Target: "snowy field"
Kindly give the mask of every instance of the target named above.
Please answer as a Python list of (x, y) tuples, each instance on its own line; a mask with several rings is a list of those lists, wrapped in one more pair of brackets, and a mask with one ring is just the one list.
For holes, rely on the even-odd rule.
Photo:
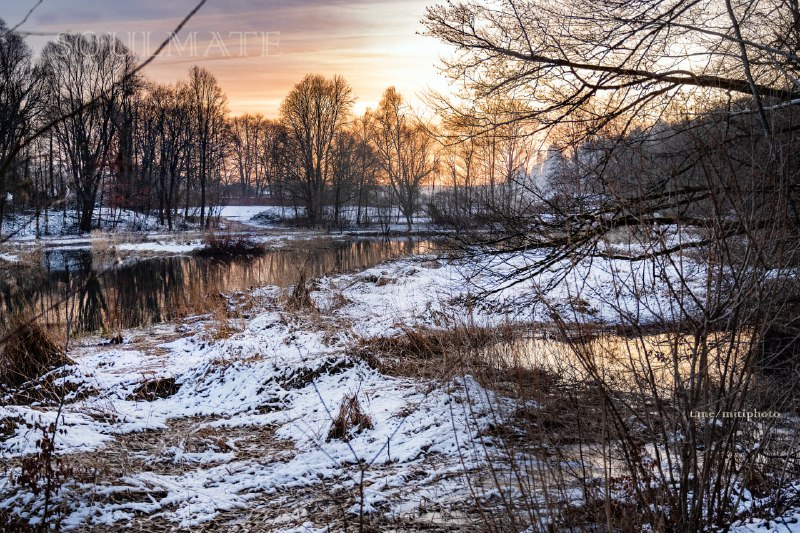
[[(350, 515), (379, 512), (393, 516), (412, 516), (429, 502), (441, 502), (444, 495), (462, 501), (469, 497), (461, 479), (464, 470), (479, 467), (468, 455), (470, 438), (488, 419), (484, 412), (492, 395), (467, 378), (441, 384), (385, 375), (349, 353), (357, 334), (345, 317), (323, 312), (321, 316), (291, 315), (281, 311), (277, 289), (258, 290), (260, 311), (255, 318), (230, 324), (237, 331), (228, 338), (215, 339), (213, 322), (195, 317), (178, 324), (125, 332), (125, 345), (101, 347), (99, 338), (86, 338), (69, 353), (77, 364), (55, 372), (55, 384), (69, 384), (71, 392), (62, 411), (56, 445), (60, 453), (89, 462), (120, 450), (121, 443), (135, 441), (138, 435), (159, 434), (164, 443), (131, 455), (134, 463), (162, 465), (155, 469), (124, 471), (100, 484), (69, 483), (62, 491), (69, 508), (64, 524), (72, 529), (93, 525), (124, 525), (141, 515), (156, 516), (181, 528), (199, 525), (252, 505), (279, 505), (283, 510), (274, 530), (283, 531), (287, 527), (323, 527), (318, 518), (303, 516), (303, 504), (292, 511), (286, 504), (310, 489), (353, 492), (363, 476), (368, 489), (348, 505)], [(53, 406), (8, 405), (0, 409), (0, 420), (14, 431), (0, 445), (4, 459), (35, 451), (37, 421), (46, 425), (57, 417)], [(373, 426), (354, 433), (349, 441), (328, 438), (333, 419), (347, 394), (355, 394)], [(28, 493), (14, 492), (6, 485), (0, 507), (24, 513), (37, 510)], [(140, 397), (148, 383), (170, 383), (170, 393), (151, 398)], [(397, 311), (410, 319), (411, 309)]]
[[(40, 213), (37, 226), (37, 220), (33, 213), (20, 213), (6, 216), (2, 223), (2, 238), (17, 241), (30, 241), (37, 238), (52, 239), (67, 236), (79, 236), (78, 227), (78, 213), (71, 209), (64, 211), (49, 211), (47, 217)], [(288, 206), (242, 206), (231, 205), (211, 208), (211, 217), (218, 218), (223, 225), (227, 222), (253, 228), (278, 228), (298, 217), (304, 217), (304, 208)], [(166, 224), (162, 225), (156, 216), (144, 214), (129, 210), (104, 208), (95, 212), (94, 225), (99, 221), (99, 226), (94, 230), (109, 233), (128, 233), (145, 234), (163, 232), (167, 230)], [(373, 208), (363, 208), (361, 217), (368, 222), (367, 227), (355, 228), (364, 230), (373, 227), (380, 227), (381, 220), (395, 231), (405, 231), (406, 227), (405, 219), (398, 209), (384, 210)], [(356, 222), (358, 210), (351, 206), (343, 206), (340, 211), (339, 217), (342, 222), (352, 225)], [(176, 231), (198, 230), (198, 223), (184, 221), (182, 217), (178, 216), (175, 225)], [(429, 223), (428, 217), (421, 213), (414, 216), (414, 226), (418, 229), (426, 228)]]
[[(570, 276), (560, 278), (557, 265), (521, 283), (510, 283), (507, 276), (535, 264), (544, 256), (535, 252), (517, 256), (498, 256), (471, 266), (430, 256), (400, 259), (361, 271), (320, 278), (312, 284), (313, 311), (289, 311), (286, 290), (264, 287), (227, 296), (226, 308), (235, 311), (234, 318), (221, 318), (213, 313), (122, 332), (123, 344), (110, 344), (102, 337), (83, 337), (72, 343), (68, 356), (76, 363), (50, 373), (40, 382), (69, 392), (61, 406), (42, 387), (33, 403), (6, 397), (0, 410), (0, 460), (5, 464), (36, 451), (45, 427), (58, 420), (54, 448), (73, 472), (54, 499), (64, 508), (64, 528), (86, 532), (95, 528), (161, 530), (193, 528), (286, 531), (324, 531), (343, 516), (352, 521), (367, 515), (386, 527), (424, 528), (434, 523), (458, 528), (458, 516), (475, 511), (475, 494), (467, 481), (485, 469), (485, 455), (475, 453), (476, 446), (490, 448), (501, 444), (487, 431), (506, 401), (468, 376), (436, 381), (391, 374), (360, 355), (358, 345), (399, 334), (408, 328), (448, 329), (457, 324), (494, 327), (515, 323), (546, 323), (555, 311), (566, 319), (614, 325), (623, 317), (642, 323), (670, 315), (669, 299), (659, 287), (681, 275), (696, 295), (702, 294), (704, 271), (690, 261), (654, 268), (652, 264), (596, 259), (574, 264)], [(44, 499), (12, 483), (13, 473), (0, 479), (0, 508), (36, 522)], [(134, 252), (190, 253), (201, 240), (171, 240), (152, 233), (145, 242), (124, 242), (113, 245)], [(370, 423), (352, 425), (344, 438), (331, 435), (336, 419), (349, 397), (354, 397)], [(800, 531), (800, 513), (789, 513), (783, 522), (752, 521), (736, 525), (732, 531)], [(228, 219), (244, 225), (258, 213), (240, 208), (229, 210)], [(278, 247), (292, 237), (278, 234), (258, 237)], [(487, 290), (479, 304), (470, 298)]]
[[(78, 215), (73, 209), (64, 211), (49, 211), (47, 218), (42, 213), (39, 218), (38, 229), (35, 216), (31, 213), (22, 213), (6, 217), (2, 223), (2, 237), (17, 241), (30, 241), (37, 238), (37, 228), (40, 238), (55, 238), (77, 234)], [(134, 233), (144, 233), (166, 228), (159, 225), (156, 217), (146, 215), (128, 210), (104, 208), (96, 213), (95, 222), (99, 216), (100, 224), (99, 230), (107, 232)]]

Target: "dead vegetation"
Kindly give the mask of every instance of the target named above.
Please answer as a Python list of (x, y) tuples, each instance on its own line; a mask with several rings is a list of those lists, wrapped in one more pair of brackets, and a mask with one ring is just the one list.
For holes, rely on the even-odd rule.
[[(765, 433), (772, 431), (767, 462), (760, 460), (747, 465), (741, 485), (758, 498), (781, 491), (782, 472), (798, 473), (796, 461), (785, 462), (797, 452), (788, 418), (747, 423), (714, 425), (714, 420), (692, 419), (670, 393), (673, 384), (659, 373), (665, 362), (673, 361), (672, 378), (684, 384), (692, 374), (680, 363), (691, 356), (683, 353), (686, 334), (679, 333), (653, 335), (632, 337), (596, 332), (584, 339), (565, 329), (564, 335), (541, 342), (520, 342), (520, 337), (479, 349), (483, 362), (477, 365), (469, 348), (460, 357), (450, 354), (450, 361), (457, 366), (456, 375), (471, 376), (488, 389), (502, 393), (500, 397), (485, 396), (484, 401), (491, 406), (491, 420), (472, 445), (475, 454), (484, 457), (489, 473), (485, 478), (471, 474), (477, 502), (483, 502), (485, 524), (489, 530), (502, 531), (558, 517), (559, 523), (578, 531), (604, 526), (607, 530), (638, 531), (646, 524), (654, 524), (657, 531), (677, 530), (672, 513), (682, 501), (667, 495), (671, 489), (658, 458), (685, 450), (708, 458), (706, 450), (726, 446), (734, 439), (742, 445), (735, 458), (742, 461)], [(782, 403), (787, 409), (792, 402), (780, 401), (759, 376), (753, 378), (749, 399), (727, 410), (766, 410)], [(671, 441), (663, 435), (670, 435), (687, 423), (693, 440), (689, 443)], [(708, 371), (707, 391), (716, 394), (724, 377)], [(736, 361), (732, 354), (717, 353), (709, 336), (706, 350), (717, 360)], [(740, 346), (737, 342), (719, 340), (734, 353)], [(641, 493), (641, 486), (659, 488), (651, 493)], [(484, 500), (498, 494), (490, 506)], [(577, 501), (567, 494), (582, 494)], [(530, 495), (543, 495), (544, 502)], [(669, 350), (666, 359), (659, 350)]]
[[(61, 531), (63, 518), (66, 512), (66, 503), (63, 497), (63, 488), (74, 476), (74, 470), (69, 457), (56, 453), (56, 438), (66, 432), (59, 425), (58, 415), (55, 420), (49, 423), (38, 421), (33, 423), (32, 429), (38, 436), (33, 453), (29, 453), (15, 460), (15, 468), (9, 469), (7, 488), (12, 488), (28, 496), (16, 502), (22, 506), (15, 509), (15, 516), (4, 516), (0, 510), (0, 526), (4, 526), (3, 531)], [(30, 517), (27, 521), (29, 528), (18, 519), (26, 514)]]
[(37, 528), (31, 525), (26, 521), (17, 515), (7, 511), (0, 509), (0, 531), (7, 533), (33, 533), (38, 531)]
[(37, 323), (17, 325), (11, 329), (0, 356), (0, 385), (10, 388), (18, 387), (27, 382), (36, 379), (55, 368), (73, 363), (65, 354), (63, 350), (57, 345), (46, 330)]
[(383, 371), (404, 376), (439, 379), (452, 376), (454, 370), (463, 368), (465, 364), (484, 365), (485, 361), (479, 357), (478, 351), (493, 344), (510, 341), (516, 335), (512, 327), (490, 328), (465, 326), (445, 330), (426, 328), (403, 328), (401, 335), (369, 338), (361, 340), (357, 348), (359, 355), (371, 365)]
[(281, 381), (281, 386), (287, 390), (300, 389), (307, 386), (317, 379), (324, 375), (335, 375), (344, 371), (354, 366), (354, 362), (348, 358), (327, 357), (316, 366), (312, 368), (304, 367), (298, 369), (286, 375)]
[(285, 306), (288, 311), (296, 312), (301, 311), (316, 311), (317, 309), (310, 295), (311, 291), (305, 270), (301, 270), (298, 277), (297, 281), (294, 285), (294, 287), (286, 300)]
[(265, 247), (261, 244), (253, 240), (253, 238), (247, 235), (237, 235), (230, 233), (207, 233), (204, 237), (204, 247), (195, 251), (194, 254), (200, 257), (209, 257), (223, 259), (228, 259), (236, 257), (262, 255), (265, 251)]
[(346, 396), (342, 400), (339, 411), (334, 420), (328, 435), (328, 440), (334, 439), (348, 441), (352, 435), (366, 429), (371, 429), (374, 427), (372, 419), (368, 414), (364, 412), (358, 399), (357, 392)]
[(133, 401), (152, 401), (159, 399), (167, 398), (177, 393), (181, 386), (176, 383), (175, 377), (165, 377), (163, 378), (157, 378), (149, 379), (140, 384), (127, 399)]
[(0, 402), (9, 405), (31, 405), (56, 407), (62, 401), (74, 402), (98, 393), (97, 389), (89, 384), (71, 380), (73, 374), (71, 368), (63, 367), (49, 372), (38, 378), (27, 381), (21, 385), (9, 388), (0, 395)]
[(241, 331), (241, 328), (234, 323), (231, 317), (231, 312), (223, 306), (224, 307), (219, 307), (212, 312), (212, 322), (207, 325), (206, 328), (209, 332), (212, 340), (215, 341), (226, 339)]

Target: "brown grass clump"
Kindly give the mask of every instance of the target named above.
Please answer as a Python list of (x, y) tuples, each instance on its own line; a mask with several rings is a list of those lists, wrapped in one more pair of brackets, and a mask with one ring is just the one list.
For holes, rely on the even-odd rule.
[(441, 357), (448, 354), (453, 354), (462, 349), (476, 348), (489, 344), (498, 340), (498, 332), (486, 328), (471, 327), (454, 330), (436, 330), (404, 328), (401, 335), (389, 337), (381, 337), (365, 341), (362, 347), (372, 349), (383, 355), (428, 359)]
[(372, 419), (369, 415), (363, 412), (359, 401), (356, 393), (345, 396), (342, 401), (339, 412), (333, 423), (328, 435), (328, 440), (335, 439), (349, 441), (352, 432), (357, 433), (365, 429), (371, 429), (374, 427)]
[(63, 351), (52, 339), (42, 326), (34, 323), (20, 326), (14, 329), (8, 337), (0, 355), (0, 384), (11, 387), (17, 387), (29, 381), (34, 380), (53, 369), (63, 365), (74, 364)]
[(305, 271), (301, 271), (294, 288), (288, 298), (286, 304), (287, 310), (291, 311), (312, 310), (316, 310), (316, 306), (311, 298)]
[(8, 533), (34, 533), (40, 530), (39, 529), (31, 525), (26, 521), (18, 516), (6, 510), (0, 509), (0, 531)]
[(404, 328), (400, 335), (366, 339), (361, 342), (359, 353), (361, 357), (374, 366), (380, 367), (381, 371), (407, 376), (426, 378), (446, 378), (454, 372), (462, 371), (465, 365), (474, 364), (479, 350), (496, 343), (510, 340), (515, 335), (511, 328), (487, 328), (471, 326), (445, 330), (417, 328)]
[(214, 310), (212, 314), (213, 322), (207, 325), (207, 329), (211, 336), (212, 340), (217, 341), (229, 338), (235, 334), (241, 332), (241, 328), (231, 321), (228, 310), (223, 306)]
[(146, 381), (139, 385), (127, 399), (133, 401), (139, 400), (142, 401), (154, 401), (157, 399), (167, 398), (177, 393), (182, 385), (176, 383), (175, 377), (166, 377), (164, 378), (157, 378)]

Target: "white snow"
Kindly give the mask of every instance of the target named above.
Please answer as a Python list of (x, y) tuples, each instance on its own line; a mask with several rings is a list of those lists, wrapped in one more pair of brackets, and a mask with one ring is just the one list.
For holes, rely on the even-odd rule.
[[(104, 231), (129, 232), (140, 232), (156, 230), (160, 227), (156, 218), (150, 215), (146, 215), (129, 210), (105, 208), (95, 210), (94, 220), (100, 219), (100, 229)], [(76, 232), (78, 221), (78, 214), (74, 209), (69, 209), (65, 212), (60, 210), (50, 211), (46, 219), (44, 213), (40, 213), (38, 229), (40, 238), (50, 239)], [(37, 238), (37, 227), (35, 215), (23, 212), (8, 216), (2, 221), (2, 236), (11, 236), (13, 241), (29, 241)]]
[[(212, 450), (193, 452), (172, 446), (147, 460), (179, 463), (185, 473), (169, 475), (152, 472), (132, 472), (115, 485), (92, 487), (94, 493), (157, 491), (163, 495), (148, 503), (107, 503), (100, 497), (71, 508), (64, 525), (123, 524), (136, 512), (161, 512), (180, 527), (191, 527), (215, 518), (221, 512), (246, 506), (258, 494), (317, 486), (324, 479), (352, 489), (360, 475), (359, 461), (366, 461), (365, 479), (369, 482), (364, 512), (374, 510), (377, 504), (393, 512), (412, 512), (430, 491), (454, 490), (458, 486), (441, 473), (458, 476), (464, 466), (460, 459), (468, 450), (471, 434), (481, 422), (487, 393), (470, 379), (438, 384), (384, 375), (347, 353), (354, 334), (341, 328), (336, 334), (312, 327), (304, 318), (290, 318), (278, 310), (266, 310), (247, 323), (243, 331), (225, 340), (210, 341), (201, 321), (192, 324), (189, 334), (159, 345), (157, 355), (128, 346), (98, 348), (92, 341), (70, 354), (77, 362), (69, 379), (95, 391), (86, 398), (64, 406), (55, 445), (63, 455), (108, 446), (118, 434), (166, 429), (176, 419), (204, 417), (197, 429), (272, 428), (275, 442), (286, 441), (288, 452), (276, 453), (265, 447), (263, 457), (239, 458), (236, 441), (229, 441), (232, 451)], [(56, 417), (53, 409), (13, 406), (0, 409), (0, 417), (29, 422), (19, 423), (13, 436), (0, 444), (3, 457), (34, 452), (35, 432), (32, 421), (40, 418), (46, 425)], [(355, 393), (374, 426), (351, 435), (350, 442), (326, 438), (344, 396)], [(173, 377), (179, 389), (171, 396), (144, 401), (133, 394), (143, 382)], [(435, 459), (437, 471), (410, 483), (395, 484), (390, 480)], [(9, 509), (25, 505), (25, 493), (13, 493), (0, 506)], [(408, 495), (410, 485), (418, 488), (420, 494)], [(70, 489), (79, 493), (90, 488), (79, 486)]]
[[(248, 226), (259, 228), (275, 226), (271, 220), (276, 221), (282, 219), (290, 219), (295, 217), (295, 211), (293, 207), (287, 206), (236, 206), (232, 205), (222, 207), (219, 212), (220, 217), (226, 219)], [(302, 215), (303, 209), (298, 207), (298, 213)]]
[(182, 254), (191, 252), (201, 248), (205, 245), (200, 241), (191, 241), (186, 243), (151, 241), (136, 243), (122, 243), (115, 246), (117, 250), (133, 252), (152, 252), (161, 253)]
[[(159, 515), (181, 529), (202, 525), (231, 510), (248, 509), (263, 497), (286, 504), (288, 510), (274, 530), (313, 531), (319, 524), (306, 515), (302, 497), (292, 495), (312, 488), (356, 493), (362, 474), (366, 485), (363, 504), (357, 499), (347, 504), (349, 514), (381, 512), (398, 516), (418, 513), (425, 502), (472, 497), (462, 478), (465, 469), (481, 468), (473, 446), (491, 419), (491, 411), (504, 403), (468, 376), (440, 382), (385, 375), (352, 353), (359, 339), (396, 334), (406, 327), (447, 327), (455, 322), (498, 326), (509, 321), (548, 321), (552, 312), (599, 322), (619, 321), (621, 312), (640, 322), (670, 314), (675, 294), (664, 294), (662, 280), (689, 279), (685, 290), (702, 296), (702, 270), (690, 261), (658, 265), (598, 259), (578, 263), (564, 280), (552, 269), (513, 286), (503, 274), (524, 269), (542, 257), (534, 252), (521, 256), (492, 257), (475, 268), (430, 257), (398, 260), (359, 272), (321, 279), (312, 294), (320, 314), (288, 314), (283, 309), (280, 290), (271, 286), (253, 291), (261, 306), (251, 319), (237, 321), (238, 333), (215, 341), (210, 317), (191, 317), (177, 325), (163, 325), (124, 334), (149, 340), (114, 346), (98, 346), (97, 339), (86, 339), (69, 354), (77, 363), (58, 381), (76, 383), (78, 390), (63, 408), (55, 445), (60, 454), (112, 449), (124, 435), (173, 432), (178, 423), (189, 424), (188, 435), (211, 432), (220, 439), (199, 449), (189, 448), (189, 436), (158, 449), (137, 453), (146, 463), (171, 465), (172, 470), (135, 470), (99, 485), (75, 484), (64, 487), (69, 508), (64, 527), (101, 525), (123, 528), (138, 515)], [(0, 406), (0, 420), (13, 421), (14, 433), (0, 444), (2, 458), (15, 457), (35, 451), (36, 423), (46, 426), (56, 417), (55, 407)], [(355, 394), (374, 427), (351, 432), (349, 442), (327, 437), (344, 397)], [(0, 509), (36, 509), (33, 495), (13, 489), (7, 480), (0, 482)], [(790, 515), (786, 522), (735, 523), (733, 531), (793, 531), (799, 515)], [(143, 383), (174, 382), (174, 391), (149, 400), (140, 393)], [(467, 297), (485, 288), (497, 290), (478, 306)], [(153, 250), (160, 242), (150, 242), (132, 250)], [(535, 304), (520, 307), (522, 298)], [(247, 435), (259, 435), (255, 444)]]
[[(668, 279), (675, 285), (681, 274), (688, 280), (686, 291), (701, 297), (703, 293), (702, 268), (687, 260), (680, 264), (680, 271), (667, 263), (660, 272), (649, 262), (631, 263), (627, 261), (604, 259), (585, 260), (576, 264), (563, 280), (558, 272), (568, 261), (560, 261), (551, 269), (520, 283), (513, 283), (503, 276), (509, 272), (526, 268), (542, 259), (542, 254), (532, 252), (524, 255), (491, 257), (477, 266), (420, 258), (399, 260), (354, 274), (321, 279), (320, 289), (314, 296), (318, 305), (326, 309), (345, 298), (338, 314), (351, 320), (355, 332), (366, 338), (396, 333), (407, 327), (448, 327), (459, 321), (481, 326), (494, 326), (512, 322), (550, 322), (552, 312), (561, 312), (567, 321), (595, 321), (601, 323), (616, 323), (623, 319), (643, 323), (679, 313), (673, 295), (664, 294), (662, 280)], [(480, 301), (470, 301), (470, 297), (486, 292), (492, 292)]]

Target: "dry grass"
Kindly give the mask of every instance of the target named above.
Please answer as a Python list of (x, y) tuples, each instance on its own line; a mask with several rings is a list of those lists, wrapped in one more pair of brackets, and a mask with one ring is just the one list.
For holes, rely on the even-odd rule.
[(300, 273), (297, 281), (292, 291), (287, 298), (285, 306), (287, 310), (295, 312), (300, 311), (316, 311), (317, 309), (310, 295), (311, 290), (307, 281), (306, 273), (303, 269)]
[(334, 439), (347, 441), (353, 433), (357, 433), (365, 429), (373, 429), (373, 422), (371, 417), (363, 411), (356, 393), (344, 397), (340, 406), (339, 412), (334, 421), (328, 435), (328, 440)]
[(17, 515), (4, 510), (0, 508), (0, 531), (7, 533), (31, 533), (39, 531), (39, 529), (31, 525)]
[(363, 339), (358, 347), (359, 355), (373, 366), (391, 374), (413, 377), (438, 379), (452, 377), (454, 370), (459, 372), (466, 366), (485, 366), (485, 360), (480, 356), (479, 351), (489, 346), (502, 342), (507, 342), (514, 337), (515, 333), (511, 327), (489, 328), (466, 326), (445, 330), (418, 328), (404, 328), (401, 335)]
[[(677, 379), (685, 385), (691, 375), (692, 336), (682, 333), (649, 332), (628, 336), (616, 331), (565, 332), (560, 337), (533, 326), (519, 331), (475, 329), (463, 326), (447, 332), (414, 330), (390, 339), (373, 339), (362, 344), (365, 352), (381, 364), (408, 374), (447, 379), (452, 376), (471, 376), (487, 389), (501, 393), (501, 399), (488, 395), (477, 399), (490, 406), (491, 422), (479, 432), (471, 453), (484, 458), (488, 471), (468, 476), (487, 531), (537, 529), (536, 524), (552, 519), (572, 530), (640, 531), (645, 523), (653, 525), (656, 531), (675, 530), (678, 505), (674, 487), (664, 482), (652, 451), (656, 445), (660, 454), (678, 454), (683, 444), (662, 440), (682, 427), (684, 410), (671, 392)], [(779, 472), (798, 471), (797, 460), (786, 461), (794, 452), (791, 429), (785, 422), (773, 431), (762, 421), (757, 431), (772, 431), (767, 458), (775, 456), (774, 465), (761, 458), (743, 473), (742, 485), (759, 498), (776, 494)], [(711, 360), (737, 365), (752, 340), (747, 332), (732, 337), (721, 331), (706, 335), (704, 346)], [(775, 390), (787, 391), (760, 376), (751, 383), (748, 402), (729, 408), (770, 410), (781, 404), (781, 411), (789, 411), (794, 404), (779, 397)], [(726, 446), (725, 438), (743, 443), (741, 449), (750, 449), (758, 435), (734, 431), (733, 426), (705, 427), (702, 421), (691, 422), (698, 442), (708, 448)], [(707, 392), (715, 395), (721, 378), (717, 365), (709, 365)], [(704, 457), (708, 457), (698, 445), (689, 445)], [(658, 486), (651, 494), (639, 488)]]
[(127, 399), (129, 400), (152, 401), (161, 398), (167, 398), (177, 393), (180, 388), (174, 377), (159, 378), (150, 379), (139, 385)]
[(0, 356), (0, 384), (10, 387), (17, 387), (29, 381), (34, 380), (53, 369), (57, 367), (73, 363), (42, 326), (32, 323), (13, 327)]
[(217, 341), (226, 339), (237, 333), (241, 332), (241, 328), (232, 321), (231, 313), (228, 311), (227, 306), (222, 306), (215, 309), (212, 313), (212, 323), (208, 324), (207, 328), (213, 341)]

